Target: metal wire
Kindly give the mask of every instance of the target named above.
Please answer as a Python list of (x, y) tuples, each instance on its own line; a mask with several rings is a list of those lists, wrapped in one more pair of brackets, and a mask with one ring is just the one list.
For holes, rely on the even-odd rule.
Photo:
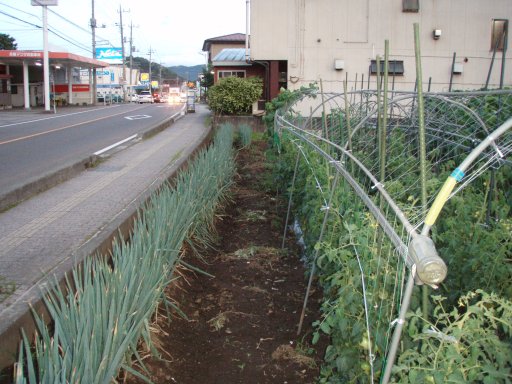
[[(276, 112), (275, 127), (282, 140), (292, 136), (295, 142), (305, 145), (300, 151), (307, 162), (307, 148), (322, 156), (353, 190), (354, 198), (364, 203), (365, 208), (382, 229), (385, 235), (384, 241), (391, 246), (387, 252), (397, 255), (395, 265), (388, 267), (395, 278), (390, 295), (406, 300), (417, 279), (415, 262), (410, 257), (408, 247), (410, 241), (419, 235), (422, 226), (422, 235), (429, 234), (425, 229), (425, 219), (444, 180), (456, 166), (471, 156), (471, 166), (465, 168), (464, 181), (447, 197), (452, 197), (488, 169), (512, 165), (507, 157), (512, 151), (512, 130), (502, 128), (499, 134), (495, 133), (512, 115), (512, 90), (445, 93), (424, 93), (425, 149), (429, 196), (422, 202), (421, 198), (418, 135), (419, 124), (417, 95), (413, 93), (388, 91), (389, 96), (385, 131), (386, 137), (378, 137), (378, 91), (363, 90), (347, 93), (325, 93), (321, 96), (310, 92), (301, 96), (295, 104)], [(364, 295), (363, 304), (369, 341), (373, 330), (379, 332), (380, 327), (370, 324), (373, 315), (378, 321), (398, 318), (398, 331), (402, 328), (409, 303), (403, 301), (400, 306), (393, 304), (382, 317), (380, 311), (384, 301), (369, 308), (366, 296), (365, 268), (359, 256), (360, 250), (354, 249), (362, 279)], [(386, 171), (382, 171), (379, 141), (386, 139), (385, 153)], [(372, 280), (372, 289), (379, 289), (377, 280)], [(389, 378), (391, 367), (386, 365), (385, 377)], [(379, 260), (376, 272), (377, 276), (382, 265)], [(400, 339), (395, 337), (391, 343), (396, 345)], [(407, 282), (405, 267), (410, 270)], [(388, 339), (385, 344), (386, 351), (390, 345)], [(371, 372), (373, 378), (374, 368), (372, 359)], [(382, 286), (387, 287), (389, 282), (383, 281)], [(315, 176), (317, 187), (322, 187)], [(388, 362), (395, 356), (386, 356)], [(480, 148), (475, 156), (474, 148)]]

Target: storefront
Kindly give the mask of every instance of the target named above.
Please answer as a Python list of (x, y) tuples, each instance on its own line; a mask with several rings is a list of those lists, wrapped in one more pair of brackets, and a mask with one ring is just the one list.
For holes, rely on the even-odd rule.
[[(0, 108), (23, 107), (27, 109), (45, 104), (44, 95), (43, 51), (0, 50)], [(95, 94), (92, 83), (82, 84), (80, 80), (80, 70), (86, 70), (90, 72), (95, 68), (104, 68), (110, 65), (105, 62), (65, 52), (49, 52), (50, 80), (50, 99), (57, 104), (92, 104), (95, 100)], [(91, 74), (88, 79), (93, 79)]]

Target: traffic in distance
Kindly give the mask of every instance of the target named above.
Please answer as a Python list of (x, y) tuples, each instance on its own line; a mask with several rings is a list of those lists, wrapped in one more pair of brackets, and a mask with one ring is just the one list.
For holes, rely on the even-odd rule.
[[(133, 90), (126, 95), (125, 102), (137, 103), (141, 104), (146, 103), (186, 103), (190, 97), (193, 91), (195, 95), (195, 90), (177, 87), (172, 87), (165, 83), (160, 89), (153, 90), (152, 94), (149, 90), (141, 90), (137, 91)], [(118, 90), (113, 92), (109, 89), (97, 92), (97, 102), (106, 104), (123, 102), (123, 95), (118, 93)]]

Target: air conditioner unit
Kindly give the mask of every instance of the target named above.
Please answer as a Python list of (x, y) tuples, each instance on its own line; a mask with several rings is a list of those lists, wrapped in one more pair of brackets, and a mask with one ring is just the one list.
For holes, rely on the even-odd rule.
[(334, 69), (337, 70), (343, 70), (345, 65), (345, 64), (344, 60), (335, 59), (334, 64)]
[(461, 63), (455, 63), (453, 67), (453, 74), (462, 74), (463, 72), (463, 64)]

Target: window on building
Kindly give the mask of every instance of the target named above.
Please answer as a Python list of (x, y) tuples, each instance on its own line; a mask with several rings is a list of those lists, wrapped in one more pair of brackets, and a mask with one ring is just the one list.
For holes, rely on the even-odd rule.
[(402, 9), (403, 7), (403, 12), (419, 12), (419, 0), (403, 0)]
[[(403, 75), (404, 73), (404, 66), (403, 61), (399, 60), (391, 60), (389, 61), (388, 62), (388, 74), (391, 75)], [(372, 75), (376, 75), (377, 73), (377, 65), (376, 60), (372, 60), (371, 63), (370, 67), (370, 71)], [(384, 73), (384, 60), (380, 61), (380, 74), (383, 75)]]
[(246, 72), (244, 71), (219, 71), (218, 74), (219, 79), (230, 77), (246, 78)]
[(504, 19), (494, 19), (492, 22), (491, 50), (503, 51), (505, 43), (505, 36), (508, 35), (508, 20)]
[(16, 85), (11, 85), (11, 94), (16, 95), (14, 94), (18, 94), (18, 86)]

